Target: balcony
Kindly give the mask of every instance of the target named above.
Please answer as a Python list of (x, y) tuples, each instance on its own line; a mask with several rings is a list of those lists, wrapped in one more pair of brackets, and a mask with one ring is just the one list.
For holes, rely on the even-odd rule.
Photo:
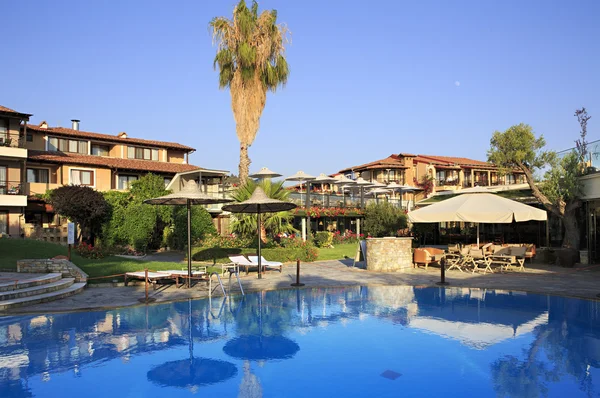
[(24, 138), (19, 136), (18, 134), (0, 133), (0, 157), (27, 158), (27, 151), (24, 147)]
[(23, 188), (23, 184), (19, 181), (0, 181), (0, 206), (27, 206), (27, 197), (25, 193)]

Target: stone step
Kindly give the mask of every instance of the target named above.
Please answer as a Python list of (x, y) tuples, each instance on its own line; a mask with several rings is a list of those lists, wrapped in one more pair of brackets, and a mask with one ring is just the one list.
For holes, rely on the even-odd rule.
[(0, 292), (4, 292), (27, 288), (55, 282), (59, 281), (62, 277), (62, 273), (50, 273), (31, 278), (19, 280), (15, 285), (15, 281), (0, 281)]
[(56, 291), (33, 296), (25, 297), (2, 301), (0, 301), (0, 311), (5, 311), (9, 309), (19, 307), (42, 303), (56, 300), (71, 296), (80, 292), (84, 289), (86, 283), (73, 283), (72, 285), (64, 289)]
[(41, 285), (4, 292), (0, 292), (0, 304), (6, 300), (10, 300), (18, 298), (34, 296), (52, 292), (67, 288), (74, 283), (74, 278), (64, 278), (54, 282)]

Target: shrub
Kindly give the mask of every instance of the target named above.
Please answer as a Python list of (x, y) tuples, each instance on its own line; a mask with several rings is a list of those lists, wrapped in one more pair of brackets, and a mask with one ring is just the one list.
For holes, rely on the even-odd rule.
[[(291, 247), (266, 247), (261, 250), (263, 256), (271, 261), (289, 262), (298, 260), (309, 262), (315, 261), (318, 257), (318, 250), (315, 246), (308, 242), (303, 242), (299, 239), (300, 242), (295, 242)], [(228, 256), (241, 254), (248, 255), (256, 255), (256, 250), (248, 247), (236, 247), (232, 248), (220, 247), (201, 247), (196, 249), (192, 256), (193, 261), (212, 261), (215, 263), (221, 263), (228, 262)]]
[(245, 238), (237, 237), (232, 235), (228, 236), (212, 235), (208, 235), (201, 241), (199, 243), (200, 246), (210, 248), (240, 248), (249, 247), (252, 243), (253, 239), (249, 238)]
[[(205, 237), (217, 233), (216, 229), (212, 221), (212, 218), (206, 209), (198, 206), (193, 206), (191, 210), (191, 236), (192, 244)], [(182, 249), (187, 246), (187, 209), (183, 206), (177, 206), (174, 210), (174, 228), (172, 240), (172, 247), (178, 249)]]
[(82, 257), (90, 259), (100, 259), (104, 258), (104, 253), (101, 248), (92, 246), (92, 245), (83, 242), (74, 246), (74, 251)]
[(403, 229), (407, 227), (407, 217), (403, 210), (387, 202), (377, 204), (373, 203), (368, 206), (365, 212), (364, 225), (364, 229), (367, 234), (374, 237), (396, 236), (398, 230)]
[(333, 240), (333, 233), (326, 231), (320, 231), (315, 234), (315, 238), (314, 241), (317, 247), (323, 248), (324, 247), (328, 247), (332, 246)]
[(238, 255), (242, 253), (242, 248), (231, 248), (209, 247), (203, 247), (196, 252), (192, 254), (192, 259), (195, 261), (213, 261), (213, 263), (222, 262), (229, 262), (228, 255)]

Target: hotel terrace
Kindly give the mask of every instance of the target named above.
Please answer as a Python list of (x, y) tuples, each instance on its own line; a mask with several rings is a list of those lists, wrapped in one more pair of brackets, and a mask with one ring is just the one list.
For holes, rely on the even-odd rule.
[(73, 120), (70, 128), (49, 126), (45, 121), (35, 125), (27, 124), (31, 115), (0, 106), (0, 234), (7, 234), (14, 237), (32, 237), (64, 243), (66, 239), (65, 222), (53, 212), (52, 207), (44, 202), (41, 196), (49, 190), (65, 185), (83, 185), (102, 191), (128, 189), (131, 183), (149, 172), (162, 176), (168, 189), (178, 190), (182, 180), (194, 179), (203, 184), (207, 192), (218, 194), (219, 186), (228, 171), (202, 169), (189, 163), (189, 155), (196, 149), (182, 144), (129, 137), (124, 131), (115, 135), (83, 131), (79, 129), (80, 120)]
[(339, 173), (354, 179), (360, 177), (368, 181), (388, 184), (392, 182), (402, 185), (418, 186), (426, 177), (433, 178), (433, 192), (460, 190), (467, 187), (482, 186), (514, 185), (527, 183), (523, 173), (515, 171), (505, 175), (501, 175), (496, 166), (488, 162), (459, 157), (454, 157), (431, 155), (416, 155), (404, 153), (390, 155), (386, 158), (340, 170)]

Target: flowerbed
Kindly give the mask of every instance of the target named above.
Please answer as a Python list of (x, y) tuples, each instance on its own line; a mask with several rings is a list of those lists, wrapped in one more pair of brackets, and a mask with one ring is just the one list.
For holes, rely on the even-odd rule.
[(74, 251), (82, 257), (90, 259), (102, 259), (105, 255), (102, 249), (98, 247), (92, 246), (91, 244), (83, 243), (83, 242), (74, 246)]
[(353, 216), (360, 216), (364, 214), (362, 210), (358, 208), (352, 208), (330, 207), (326, 208), (320, 207), (312, 207), (308, 208), (302, 207), (298, 207), (292, 212), (298, 216), (305, 216), (307, 215), (313, 218), (328, 217)]

